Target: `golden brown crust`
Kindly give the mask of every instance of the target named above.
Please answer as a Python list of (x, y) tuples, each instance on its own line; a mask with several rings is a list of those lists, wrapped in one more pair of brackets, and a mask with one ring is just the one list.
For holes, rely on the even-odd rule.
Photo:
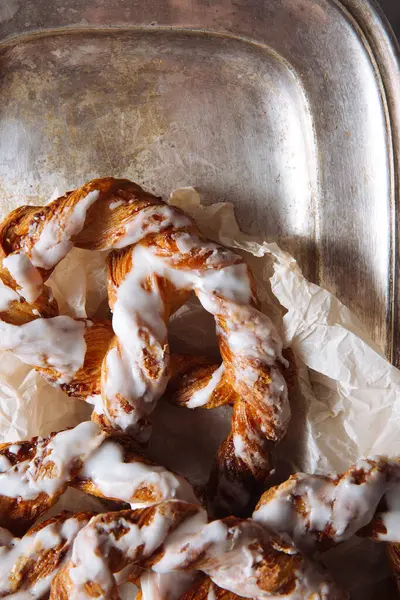
[[(235, 600), (240, 597), (295, 596), (307, 599), (323, 597), (329, 600), (339, 600), (347, 597), (331, 582), (330, 577), (294, 549), (282, 543), (279, 538), (272, 536), (250, 520), (240, 520), (233, 517), (207, 524), (198, 520), (200, 513), (198, 507), (186, 503), (174, 502), (165, 502), (149, 509), (102, 514), (92, 519), (76, 538), (73, 555), (53, 581), (50, 599), (63, 600), (76, 594), (83, 598), (90, 598), (95, 591), (106, 600), (117, 598), (118, 588), (114, 574), (140, 567), (161, 574), (198, 570), (207, 574), (217, 585), (213, 584), (209, 579), (199, 578), (180, 600), (209, 600), (209, 591), (213, 591), (217, 600)], [(102, 565), (102, 570), (88, 570), (94, 559)], [(225, 588), (235, 591), (226, 593)], [(139, 576), (135, 569), (134, 576)]]
[[(166, 502), (153, 507), (134, 511), (126, 510), (101, 514), (93, 518), (85, 529), (83, 533), (88, 532), (95, 545), (88, 549), (88, 555), (92, 552), (103, 559), (107, 577), (100, 576), (102, 581), (107, 581), (109, 587), (103, 589), (98, 582), (89, 581), (83, 584), (88, 596), (104, 595), (107, 600), (119, 599), (118, 587), (112, 574), (118, 573), (130, 565), (139, 567), (145, 567), (152, 563), (147, 561), (146, 544), (140, 541), (134, 546), (128, 546), (124, 541), (125, 536), (129, 536), (132, 530), (140, 531), (144, 528), (149, 528), (157, 518), (166, 518), (165, 537), (174, 532), (181, 523), (195, 515), (200, 510), (196, 506), (177, 501), (172, 503)], [(72, 557), (60, 571), (53, 581), (51, 589), (50, 600), (63, 600), (69, 598), (75, 588), (75, 581), (70, 578), (71, 570), (85, 564), (86, 556), (78, 549), (76, 561)], [(162, 556), (164, 550), (158, 545), (151, 554), (151, 562)], [(138, 569), (133, 569), (130, 574), (131, 578), (136, 578), (139, 573)], [(89, 555), (88, 564), (91, 564)]]
[[(9, 466), (0, 476), (0, 527), (5, 527), (16, 535), (23, 535), (36, 519), (46, 512), (64, 492), (68, 485), (101, 499), (118, 503), (120, 507), (129, 502), (133, 505), (150, 506), (171, 497), (182, 498), (195, 501), (196, 496), (189, 482), (144, 457), (137, 444), (131, 436), (111, 430), (103, 431), (94, 429), (93, 439), (89, 440), (86, 457), (77, 449), (76, 455), (72, 455), (64, 460), (58, 459), (57, 466), (51, 461), (53, 451), (48, 447), (58, 434), (51, 434), (45, 438), (36, 438), (16, 444), (8, 443), (0, 445), (0, 455)], [(97, 460), (110, 460), (109, 471), (102, 472), (98, 481), (93, 474), (94, 479), (85, 473), (84, 468), (87, 460), (91, 460), (98, 450), (107, 452)], [(8, 481), (20, 487), (25, 496), (11, 497), (1, 494), (1, 478), (3, 478), (3, 491)], [(52, 495), (40, 491), (40, 483), (41, 479), (51, 480)], [(132, 464), (133, 469), (123, 470), (125, 465)], [(107, 494), (100, 488), (106, 484)], [(124, 480), (129, 490), (124, 490)], [(145, 465), (147, 470), (138, 467)]]
[[(16, 561), (14, 565), (7, 565), (9, 570), (2, 570), (3, 577), (0, 583), (0, 597), (26, 592), (30, 596), (29, 590), (36, 585), (40, 586), (43, 581), (50, 576), (55, 576), (71, 550), (73, 541), (77, 532), (86, 525), (92, 516), (92, 513), (80, 513), (73, 515), (67, 511), (63, 511), (62, 513), (31, 528), (21, 540), (14, 538), (9, 548), (3, 548), (2, 559), (7, 564), (7, 551), (13, 552), (16, 556)], [(71, 525), (63, 531), (63, 525), (68, 519)], [(48, 530), (48, 535), (41, 537), (42, 530)], [(46, 587), (43, 587), (43, 595), (46, 595)], [(51, 579), (48, 583), (49, 589)], [(33, 541), (28, 542), (28, 538)], [(3, 594), (2, 590), (7, 590)]]
[(380, 456), (375, 456), (371, 458), (361, 459), (343, 474), (338, 476), (310, 475), (299, 473), (290, 476), (286, 481), (266, 491), (261, 497), (253, 514), (253, 519), (265, 527), (288, 536), (298, 548), (308, 552), (323, 551), (356, 535), (377, 541), (396, 542), (400, 539), (399, 533), (393, 519), (393, 503), (398, 494), (400, 475), (399, 461)]
[[(67, 483), (59, 486), (55, 493), (50, 496), (43, 491), (31, 500), (14, 497), (2, 496), (0, 488), (0, 526), (9, 530), (15, 535), (19, 536), (24, 534), (41, 515), (53, 505), (66, 489)], [(55, 434), (52, 434), (42, 442), (41, 438), (36, 437), (31, 440), (18, 443), (19, 448), (18, 452), (10, 452), (9, 448), (16, 445), (12, 443), (0, 444), (0, 455), (5, 457), (10, 464), (15, 466), (25, 461), (35, 461), (35, 472), (33, 476), (37, 481), (48, 472), (52, 468), (53, 462), (42, 466), (44, 457), (46, 456), (46, 448), (51, 441)], [(82, 464), (76, 463), (74, 467), (71, 469), (72, 473), (77, 474)], [(40, 452), (41, 456), (40, 459), (36, 457), (37, 448), (39, 443), (41, 447)]]
[(193, 584), (190, 589), (181, 596), (178, 600), (210, 600), (210, 596), (214, 600), (238, 600), (244, 597), (239, 596), (221, 588), (212, 582), (210, 578), (202, 574)]
[[(170, 402), (182, 406), (186, 406), (194, 393), (204, 388), (210, 380), (214, 372), (219, 366), (212, 361), (203, 356), (184, 354), (173, 354), (170, 361), (171, 378), (168, 385), (166, 395)], [(230, 383), (224, 374), (213, 392), (208, 402), (200, 408), (209, 409), (228, 404), (233, 404), (239, 397)]]
[(389, 562), (392, 570), (394, 580), (400, 594), (400, 544), (387, 544), (387, 550)]
[[(39, 207), (26, 206), (13, 211), (0, 226), (1, 260), (13, 253), (25, 252), (30, 258), (48, 223), (56, 224), (60, 234), (66, 230), (75, 210), (90, 193), (97, 193), (96, 199), (87, 210), (82, 228), (68, 240), (76, 247), (93, 250), (111, 250), (108, 259), (108, 285), (110, 308), (114, 306), (118, 289), (131, 269), (135, 270), (134, 251), (136, 242), (167, 264), (169, 269), (183, 270), (199, 277), (226, 267), (245, 266), (241, 272), (251, 290), (247, 304), (229, 300), (218, 290), (210, 293), (210, 298), (217, 308), (213, 309), (219, 334), (219, 342), (225, 370), (204, 406), (209, 409), (230, 403), (234, 406), (231, 435), (221, 447), (213, 470), (208, 497), (219, 503), (218, 512), (228, 514), (232, 511), (243, 514), (255, 499), (247, 496), (258, 492), (270, 470), (269, 452), (272, 444), (280, 440), (285, 433), (289, 416), (285, 385), (272, 385), (280, 369), (280, 346), (259, 312), (254, 279), (242, 257), (210, 242), (201, 235), (192, 219), (185, 217), (177, 207), (166, 208), (165, 202), (125, 179), (104, 178), (94, 180), (46, 205)], [(43, 376), (52, 383), (60, 385), (68, 395), (82, 399), (102, 394), (103, 414), (95, 411), (93, 417), (102, 427), (126, 428), (135, 410), (132, 400), (116, 391), (110, 399), (104, 390), (110, 373), (106, 357), (116, 349), (119, 363), (123, 363), (121, 342), (113, 333), (109, 322), (85, 323), (86, 354), (83, 365), (67, 382), (48, 362), (36, 366)], [(168, 367), (169, 350), (167, 340), (153, 343), (139, 316), (137, 320), (143, 345), (140, 367), (149, 389), (162, 390), (161, 381), (173, 374), (168, 393), (175, 403), (187, 406), (192, 395), (206, 388), (216, 371), (216, 366), (198, 357), (189, 359), (175, 356)], [(57, 305), (44, 285), (43, 292), (32, 306), (26, 301), (10, 303), (7, 311), (0, 314), (1, 320), (18, 325), (34, 320), (37, 316), (52, 317), (58, 314)], [(156, 275), (142, 282), (143, 289), (154, 292), (162, 302), (164, 323), (186, 300), (192, 288), (178, 287), (167, 277)], [(249, 320), (250, 331), (258, 327), (265, 333), (255, 344), (260, 345), (271, 335), (273, 353), (267, 351), (261, 360), (242, 353), (233, 352), (229, 344), (229, 330), (241, 331)], [(140, 220), (139, 235), (132, 245), (118, 249), (127, 229), (136, 219)], [(150, 404), (145, 401), (134, 425), (139, 433), (145, 428)], [(18, 287), (0, 259), (0, 277), (4, 283), (18, 292)], [(45, 268), (37, 267), (44, 283), (56, 265), (44, 263)], [(180, 249), (179, 236), (188, 236), (192, 242), (189, 251)], [(242, 490), (235, 502), (231, 502), (233, 488)], [(171, 221), (165, 221), (164, 208), (174, 215)], [(248, 381), (241, 376), (250, 369), (252, 375)], [(198, 295), (205, 292), (195, 289)], [(254, 381), (254, 371), (259, 374)]]
[[(156, 464), (145, 457), (140, 451), (135, 441), (128, 435), (116, 432), (110, 431), (110, 435), (109, 440), (115, 442), (123, 450), (123, 463), (140, 463), (146, 465), (153, 466)], [(105, 496), (103, 492), (96, 486), (92, 479), (85, 478), (82, 474), (78, 473), (75, 479), (71, 481), (70, 485), (84, 492), (97, 497), (121, 503), (121, 499), (116, 496), (109, 495)], [(149, 482), (145, 482), (136, 490), (134, 496), (129, 500), (133, 503), (142, 503), (155, 504), (163, 500), (157, 487)]]

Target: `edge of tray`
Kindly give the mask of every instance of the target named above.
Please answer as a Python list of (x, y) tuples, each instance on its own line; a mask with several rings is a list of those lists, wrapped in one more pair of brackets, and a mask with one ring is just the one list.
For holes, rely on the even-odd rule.
[(336, 4), (342, 8), (350, 20), (354, 22), (364, 40), (365, 46), (375, 67), (376, 73), (382, 88), (382, 99), (385, 105), (389, 140), (390, 160), (392, 168), (391, 177), (391, 258), (390, 305), (387, 318), (388, 331), (390, 335), (387, 346), (389, 358), (396, 366), (400, 367), (400, 308), (398, 304), (400, 296), (400, 285), (398, 252), (397, 247), (400, 234), (400, 212), (398, 208), (400, 204), (400, 46), (387, 18), (382, 9), (375, 0), (334, 0)]
[[(383, 11), (376, 0), (329, 0), (342, 11), (345, 18), (351, 22), (370, 57), (371, 62), (375, 70), (377, 80), (381, 88), (381, 95), (386, 114), (386, 126), (388, 138), (388, 149), (391, 168), (390, 177), (391, 181), (390, 202), (391, 221), (390, 226), (391, 237), (390, 258), (389, 305), (387, 311), (387, 324), (388, 338), (386, 347), (389, 359), (400, 368), (400, 308), (397, 303), (400, 298), (400, 265), (397, 248), (400, 237), (400, 212), (397, 208), (400, 204), (400, 47), (392, 29)], [(0, 47), (15, 43), (19, 39), (28, 39), (37, 35), (47, 35), (92, 30), (99, 31), (122, 30), (175, 30), (229, 37), (266, 48), (274, 54), (274, 50), (256, 36), (243, 35), (240, 31), (224, 29), (223, 25), (214, 27), (196, 27), (170, 23), (166, 24), (140, 23), (136, 24), (118, 23), (95, 25), (77, 23), (71, 25), (29, 30), (6, 36), (0, 40)]]

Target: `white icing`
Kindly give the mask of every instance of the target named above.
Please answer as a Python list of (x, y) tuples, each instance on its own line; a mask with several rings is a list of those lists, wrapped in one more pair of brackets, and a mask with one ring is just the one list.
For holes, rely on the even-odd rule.
[(124, 200), (117, 200), (115, 201), (114, 201), (109, 204), (109, 208), (110, 210), (114, 210), (119, 207), (125, 204)]
[(355, 466), (355, 470), (363, 469), (365, 473), (366, 481), (360, 484), (356, 484), (351, 474), (341, 478), (334, 491), (332, 518), (332, 524), (336, 533), (335, 538), (337, 542), (347, 539), (353, 535), (360, 529), (371, 521), (384, 492), (386, 485), (386, 478), (384, 474), (377, 469), (375, 464), (368, 463), (360, 459)]
[[(259, 523), (282, 534), (286, 534), (297, 546), (306, 550), (311, 550), (318, 545), (318, 534), (329, 528), (331, 539), (337, 543), (347, 540), (373, 520), (380, 500), (385, 496), (388, 507), (387, 512), (377, 515), (383, 522), (387, 529), (387, 534), (378, 534), (378, 540), (400, 542), (400, 488), (398, 480), (399, 465), (389, 460), (390, 467), (395, 474), (388, 477), (379, 467), (386, 458), (374, 457), (367, 461), (362, 459), (347, 473), (336, 482), (326, 476), (298, 474), (277, 488), (271, 496), (253, 514), (253, 519)], [(293, 497), (301, 497), (305, 510), (298, 512)], [(354, 474), (362, 470), (364, 479), (360, 482), (354, 479)], [(395, 477), (394, 483), (390, 477)]]
[(392, 475), (393, 479), (389, 485), (385, 497), (387, 507), (387, 511), (384, 513), (379, 513), (377, 516), (386, 528), (386, 533), (379, 533), (377, 538), (381, 541), (400, 543), (400, 465), (397, 463), (391, 462), (392, 469), (394, 471)]
[(25, 252), (18, 252), (20, 253), (10, 255), (3, 259), (3, 266), (7, 268), (7, 269), (20, 288), (20, 295), (27, 301), (31, 303), (35, 302), (42, 292), (43, 286), (43, 280), (38, 270), (34, 266)]
[[(89, 598), (85, 585), (89, 581), (101, 587), (103, 594), (106, 598), (115, 585), (115, 579), (109, 569), (107, 562), (107, 558), (112, 548), (116, 548), (125, 554), (127, 558), (133, 561), (138, 558), (142, 559), (152, 555), (166, 540), (172, 521), (172, 508), (174, 501), (171, 501), (168, 505), (162, 504), (155, 507), (147, 525), (141, 527), (116, 514), (115, 519), (110, 523), (103, 522), (101, 515), (92, 519), (87, 527), (81, 530), (77, 536), (74, 545), (72, 555), (72, 564), (69, 570), (69, 576), (74, 586), (70, 596), (71, 600), (83, 600)], [(192, 528), (200, 522), (193, 517), (189, 517), (183, 523), (192, 522)], [(118, 584), (123, 583), (123, 573), (121, 570), (118, 574)], [(125, 533), (115, 536), (113, 531), (120, 531), (122, 527)], [(198, 509), (203, 516), (203, 524), (206, 518), (203, 509)], [(180, 529), (181, 525), (174, 531), (172, 536)], [(129, 573), (128, 569), (125, 574)]]
[(235, 433), (233, 437), (233, 442), (235, 450), (236, 455), (244, 460), (247, 459), (246, 448), (245, 442), (243, 438), (240, 434)]
[[(106, 598), (116, 594), (116, 585), (121, 585), (130, 572), (129, 567), (112, 575), (109, 562), (113, 550), (119, 550), (131, 565), (149, 558), (162, 546), (163, 550), (152, 566), (152, 571), (144, 573), (142, 581), (144, 600), (173, 600), (178, 598), (184, 588), (171, 587), (177, 584), (176, 578), (172, 575), (174, 571), (187, 570), (192, 563), (209, 575), (217, 585), (243, 597), (262, 599), (271, 598), (271, 592), (262, 590), (259, 584), (265, 566), (264, 560), (270, 561), (271, 540), (275, 551), (282, 551), (280, 567), (284, 568), (285, 555), (296, 553), (287, 548), (280, 548), (278, 540), (274, 537), (272, 542), (268, 533), (252, 521), (246, 520), (232, 526), (218, 520), (208, 524), (205, 511), (199, 509), (197, 514), (186, 518), (170, 533), (174, 501), (155, 506), (145, 525), (140, 527), (123, 514), (114, 513), (113, 519), (100, 515), (92, 519), (88, 525), (78, 533), (74, 545), (68, 575), (73, 588), (68, 591), (70, 600), (88, 600), (89, 594), (87, 583), (91, 583), (100, 593), (99, 597)], [(327, 578), (306, 559), (301, 558), (295, 572), (295, 588), (286, 597), (292, 600), (300, 600), (313, 597), (324, 599), (341, 597)], [(179, 584), (190, 585), (190, 579), (178, 579)]]
[(6, 529), (2, 527), (0, 527), (0, 547), (6, 546), (10, 546), (12, 543), (14, 539), (13, 535)]
[(93, 406), (93, 410), (96, 414), (100, 415), (103, 414), (103, 406), (101, 394), (96, 394), (98, 395), (92, 395), (85, 398), (85, 402), (92, 405)]
[(142, 595), (142, 600), (179, 600), (182, 596), (190, 587), (194, 580), (194, 574), (190, 572), (161, 573), (162, 574), (149, 571), (144, 573), (140, 580), (140, 584)]
[[(75, 467), (77, 458), (84, 462), (90, 455), (103, 441), (106, 435), (96, 423), (89, 421), (80, 424), (74, 428), (56, 434), (46, 446), (45, 439), (38, 439), (35, 455), (32, 460), (24, 460), (13, 467), (9, 464), (9, 468), (0, 474), (0, 493), (4, 496), (32, 500), (43, 492), (51, 496), (61, 489), (71, 479), (71, 468)], [(53, 465), (51, 469), (47, 469), (46, 465)]]
[(57, 211), (44, 225), (39, 237), (31, 248), (30, 253), (31, 260), (33, 265), (45, 269), (50, 269), (60, 262), (73, 247), (72, 237), (80, 233), (84, 226), (86, 218), (87, 212), (92, 205), (99, 197), (99, 190), (93, 190), (75, 204), (72, 208), (69, 206)]
[(185, 564), (193, 549), (195, 550), (204, 544), (211, 543), (214, 535), (214, 530), (218, 530), (222, 527), (225, 533), (226, 527), (219, 520), (207, 525), (207, 517), (204, 511), (200, 511), (195, 515), (187, 519), (172, 532), (164, 544), (164, 554), (158, 562), (153, 565), (153, 571), (160, 573), (167, 573), (179, 569), (180, 565)]
[[(167, 382), (166, 373), (168, 357), (165, 351), (167, 342), (163, 303), (157, 284), (156, 276), (168, 279), (178, 289), (195, 289), (205, 309), (218, 316), (221, 310), (225, 313), (240, 314), (234, 325), (239, 335), (248, 335), (249, 319), (254, 319), (257, 337), (252, 337), (249, 351), (251, 355), (265, 360), (268, 364), (280, 358), (281, 342), (270, 320), (247, 305), (251, 301), (252, 293), (247, 264), (241, 263), (223, 267), (215, 261), (215, 268), (198, 271), (173, 268), (167, 260), (155, 254), (154, 250), (139, 244), (132, 250), (132, 267), (117, 291), (113, 314), (113, 327), (119, 341), (119, 348), (112, 348), (106, 358), (107, 369), (104, 388), (106, 400), (104, 409), (107, 416), (123, 429), (134, 427), (139, 420), (151, 413)], [(224, 370), (221, 366), (204, 390), (199, 390), (187, 405), (192, 408), (203, 405)], [(270, 388), (277, 393), (268, 395), (267, 399), (271, 405), (278, 399), (284, 407), (279, 416), (283, 415), (285, 424), (289, 416), (286, 387), (283, 381), (283, 389)], [(157, 377), (151, 376), (146, 372), (144, 359), (149, 348), (158, 366)], [(122, 397), (134, 410), (128, 413), (118, 400)], [(249, 385), (255, 381), (255, 374), (251, 371)], [(108, 406), (113, 406), (113, 415), (109, 413)], [(221, 249), (221, 261), (225, 251)], [(261, 339), (264, 334), (268, 336), (266, 340)], [(142, 287), (146, 281), (146, 290)]]
[(26, 583), (22, 578), (22, 584), (17, 592), (12, 594), (14, 582), (17, 581), (19, 569), (23, 568), (25, 561), (34, 563), (39, 561), (42, 555), (47, 551), (58, 546), (62, 543), (65, 549), (69, 549), (78, 532), (87, 522), (79, 521), (72, 517), (60, 523), (51, 523), (32, 535), (28, 534), (21, 539), (1, 536), (0, 541), (0, 596), (4, 595), (15, 600), (31, 600), (35, 598), (39, 599), (46, 596), (50, 589), (51, 583), (55, 575), (70, 556), (70, 550), (67, 550), (60, 564), (49, 573), (47, 569), (44, 570), (45, 575), (32, 583)]
[(12, 463), (9, 460), (5, 455), (0, 454), (0, 473), (2, 473), (6, 471), (10, 468), (12, 467)]
[[(183, 254), (191, 253), (192, 250), (196, 250), (201, 249), (205, 251), (205, 246), (208, 244), (199, 239), (199, 237), (190, 233), (183, 232), (174, 236), (179, 251)], [(209, 243), (209, 249), (215, 249), (217, 245)]]
[(9, 287), (5, 285), (3, 281), (0, 278), (0, 312), (7, 311), (11, 303), (15, 301), (21, 301), (20, 295), (15, 291)]
[(142, 508), (154, 504), (154, 500), (143, 501), (135, 500), (135, 493), (142, 487), (154, 487), (157, 497), (156, 502), (175, 498), (190, 502), (197, 503), (196, 497), (190, 484), (184, 479), (159, 466), (145, 464), (138, 461), (127, 463), (123, 461), (123, 450), (117, 443), (111, 440), (106, 440), (86, 461), (80, 474), (81, 478), (92, 480), (95, 485), (105, 496), (130, 503), (133, 508)]
[(167, 205), (154, 205), (142, 210), (133, 217), (125, 226), (125, 234), (112, 246), (115, 248), (122, 248), (138, 242), (151, 233), (155, 233), (160, 232), (170, 227), (179, 228), (187, 227), (191, 225), (191, 220), (186, 216), (175, 209)]
[[(271, 544), (269, 534), (256, 524), (249, 520), (245, 520), (231, 527), (221, 521), (215, 521), (202, 527), (197, 534), (185, 536), (171, 544), (169, 537), (164, 546), (164, 554), (159, 561), (153, 565), (153, 570), (161, 573), (187, 568), (192, 562), (196, 562), (196, 566), (210, 576), (218, 586), (240, 596), (259, 600), (271, 598), (272, 590), (262, 590), (259, 585), (265, 565), (265, 557), (270, 569), (269, 548)], [(293, 600), (303, 600), (307, 598), (340, 598), (335, 588), (325, 576), (305, 559), (301, 560), (295, 572), (296, 579), (294, 590), (284, 596)], [(272, 542), (275, 550), (282, 550), (281, 563), (282, 569), (285, 560), (284, 555), (288, 553), (287, 548), (279, 549), (279, 543), (276, 539)]]
[(193, 394), (189, 400), (186, 405), (189, 408), (195, 408), (203, 406), (209, 402), (216, 388), (220, 382), (225, 370), (224, 364), (222, 363), (219, 368), (214, 371), (208, 383), (202, 388), (198, 390)]
[(210, 583), (210, 588), (207, 595), (207, 600), (217, 600), (216, 594), (215, 594), (213, 585), (211, 584)]
[[(164, 392), (167, 382), (166, 370), (167, 360), (165, 349), (167, 342), (167, 330), (163, 317), (164, 308), (156, 281), (152, 263), (146, 258), (150, 255), (143, 247), (138, 246), (133, 252), (131, 269), (117, 291), (117, 298), (113, 311), (113, 329), (119, 340), (120, 350), (113, 348), (106, 356), (107, 376), (104, 390), (107, 397), (114, 405), (118, 405), (118, 395), (128, 400), (136, 408), (129, 416), (122, 410), (114, 419), (122, 429), (135, 425), (140, 418), (147, 415), (153, 410), (155, 401)], [(150, 346), (152, 355), (159, 366), (159, 370), (156, 376), (147, 372), (143, 365), (144, 356)], [(151, 281), (151, 289), (143, 289), (144, 281)]]
[[(216, 317), (219, 335), (223, 337), (233, 354), (241, 359), (234, 362), (235, 379), (244, 383), (249, 389), (258, 382), (260, 368), (264, 365), (273, 366), (277, 360), (281, 360), (281, 342), (270, 320), (250, 305), (253, 301), (252, 284), (247, 265), (242, 261), (235, 263), (236, 255), (230, 250), (200, 239), (198, 235), (178, 230), (192, 225), (192, 220), (172, 207), (164, 204), (150, 206), (129, 217), (124, 234), (114, 243), (112, 239), (109, 247), (120, 248), (138, 242), (150, 234), (174, 227), (173, 237), (182, 256), (194, 252), (209, 255), (201, 269), (197, 270), (173, 267), (175, 257), (166, 258), (156, 255), (156, 250), (139, 244), (132, 250), (132, 268), (116, 291), (116, 299), (113, 309), (113, 327), (119, 343), (107, 353), (103, 371), (103, 396), (101, 409), (97, 398), (95, 406), (97, 412), (103, 412), (116, 427), (139, 431), (167, 385), (168, 352), (165, 308), (157, 278), (166, 278), (179, 290), (195, 290), (204, 308)], [(5, 341), (0, 347), (10, 347), (23, 361), (39, 366), (51, 366), (60, 372), (58, 383), (68, 383), (84, 362), (85, 348), (83, 325), (63, 323), (69, 333), (60, 335), (58, 328), (51, 326), (56, 319), (38, 320), (18, 328), (18, 334), (12, 329), (3, 327)], [(88, 210), (98, 198), (99, 192), (95, 189), (72, 206), (61, 207), (43, 226), (30, 251), (32, 265), (47, 269), (54, 267), (72, 247), (74, 238), (84, 226)], [(285, 431), (289, 415), (285, 382), (277, 369), (271, 368), (271, 383), (266, 389), (264, 403), (275, 408), (275, 422), (268, 432), (273, 439), (281, 437)], [(224, 368), (223, 364), (214, 373), (207, 385), (193, 395), (188, 404), (192, 408), (206, 404), (221, 379)], [(38, 273), (22, 253), (10, 258), (10, 266), (27, 288), (27, 281), (32, 284), (33, 274)], [(241, 448), (241, 452), (248, 464), (253, 466), (257, 453), (253, 451), (251, 455)], [(24, 259), (33, 271), (29, 277), (21, 275)], [(111, 211), (117, 208), (124, 202), (118, 199), (108, 205)], [(224, 321), (228, 330), (226, 335), (221, 326)]]
[[(221, 265), (216, 262), (215, 267), (207, 270), (200, 275), (195, 282), (195, 287), (197, 291), (201, 293), (200, 302), (203, 304), (204, 308), (213, 314), (218, 311), (208, 308), (210, 300), (215, 295), (238, 304), (248, 305), (252, 298), (251, 284), (248, 273), (248, 267), (246, 263), (240, 263), (227, 266), (221, 268)], [(205, 295), (209, 296), (206, 299)]]
[(206, 267), (215, 267), (219, 268), (223, 266), (225, 261), (233, 263), (237, 260), (237, 254), (227, 248), (222, 247), (212, 242), (201, 239), (195, 234), (186, 232), (178, 231), (173, 235), (178, 249), (181, 254), (191, 254), (194, 250), (197, 255), (209, 254), (205, 261)]
[(26, 363), (40, 367), (51, 367), (60, 373), (58, 383), (68, 383), (83, 364), (86, 351), (86, 343), (84, 338), (85, 322), (75, 320), (68, 316), (59, 316), (47, 319), (40, 318), (25, 324), (17, 326), (0, 321), (0, 350), (12, 350), (16, 356)]
[(8, 451), (13, 454), (18, 454), (19, 450), (20, 452), (21, 446), (18, 444), (13, 444), (8, 447)]
[(96, 529), (90, 525), (93, 520), (77, 534), (73, 547), (72, 560), (75, 565), (69, 572), (69, 576), (74, 586), (74, 591), (70, 596), (71, 600), (78, 600), (89, 597), (85, 592), (85, 584), (88, 582), (94, 582), (101, 587), (105, 598), (114, 586), (114, 578), (107, 567), (107, 563), (103, 556), (98, 550), (98, 535)]

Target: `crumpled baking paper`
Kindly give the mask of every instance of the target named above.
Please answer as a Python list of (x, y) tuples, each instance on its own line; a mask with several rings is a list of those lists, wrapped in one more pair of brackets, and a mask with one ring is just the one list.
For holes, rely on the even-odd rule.
[[(282, 474), (295, 470), (310, 472), (341, 472), (359, 457), (378, 454), (400, 455), (400, 371), (390, 364), (368, 336), (359, 320), (333, 294), (306, 280), (293, 257), (281, 250), (277, 244), (261, 241), (240, 231), (231, 204), (223, 203), (203, 206), (194, 188), (181, 188), (172, 193), (170, 201), (194, 217), (201, 231), (208, 237), (242, 253), (254, 271), (262, 308), (272, 319), (280, 331), (286, 347), (290, 346), (295, 354), (298, 373), (297, 391), (291, 395), (292, 417), (288, 435), (278, 448), (276, 458), (278, 469)], [(90, 408), (48, 385), (35, 371), (4, 351), (0, 356), (0, 441), (15, 441), (73, 425), (88, 417)], [(229, 430), (230, 408), (224, 407), (210, 411), (199, 409), (193, 411), (168, 405), (161, 399), (153, 417), (153, 432), (148, 450), (151, 457), (188, 476), (196, 485), (205, 482), (219, 444)], [(80, 317), (104, 316), (108, 313), (105, 278), (105, 254), (74, 249), (57, 268), (49, 281), (62, 313)], [(376, 598), (377, 586), (388, 576), (382, 561), (383, 546), (356, 539), (326, 554), (325, 560), (344, 584), (352, 589), (352, 598)], [(176, 313), (170, 323), (170, 348), (213, 355), (219, 361), (213, 320), (194, 298)], [(363, 568), (357, 578), (359, 561), (364, 567), (368, 563), (368, 579)]]

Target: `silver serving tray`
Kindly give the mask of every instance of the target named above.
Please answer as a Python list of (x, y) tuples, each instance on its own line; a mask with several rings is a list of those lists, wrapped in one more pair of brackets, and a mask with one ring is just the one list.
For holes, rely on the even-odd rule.
[(399, 65), (394, 39), (380, 11), (365, 0), (93, 0), (1, 0), (0, 9), (0, 187), (2, 211), (23, 202), (44, 202), (57, 190), (64, 191), (98, 175), (127, 176), (164, 195), (179, 185), (196, 185), (208, 201), (227, 200), (234, 202), (243, 229), (274, 239), (297, 257), (308, 277), (333, 291), (357, 313), (390, 357), (397, 358), (396, 326), (398, 322), (396, 260), (400, 104)]

